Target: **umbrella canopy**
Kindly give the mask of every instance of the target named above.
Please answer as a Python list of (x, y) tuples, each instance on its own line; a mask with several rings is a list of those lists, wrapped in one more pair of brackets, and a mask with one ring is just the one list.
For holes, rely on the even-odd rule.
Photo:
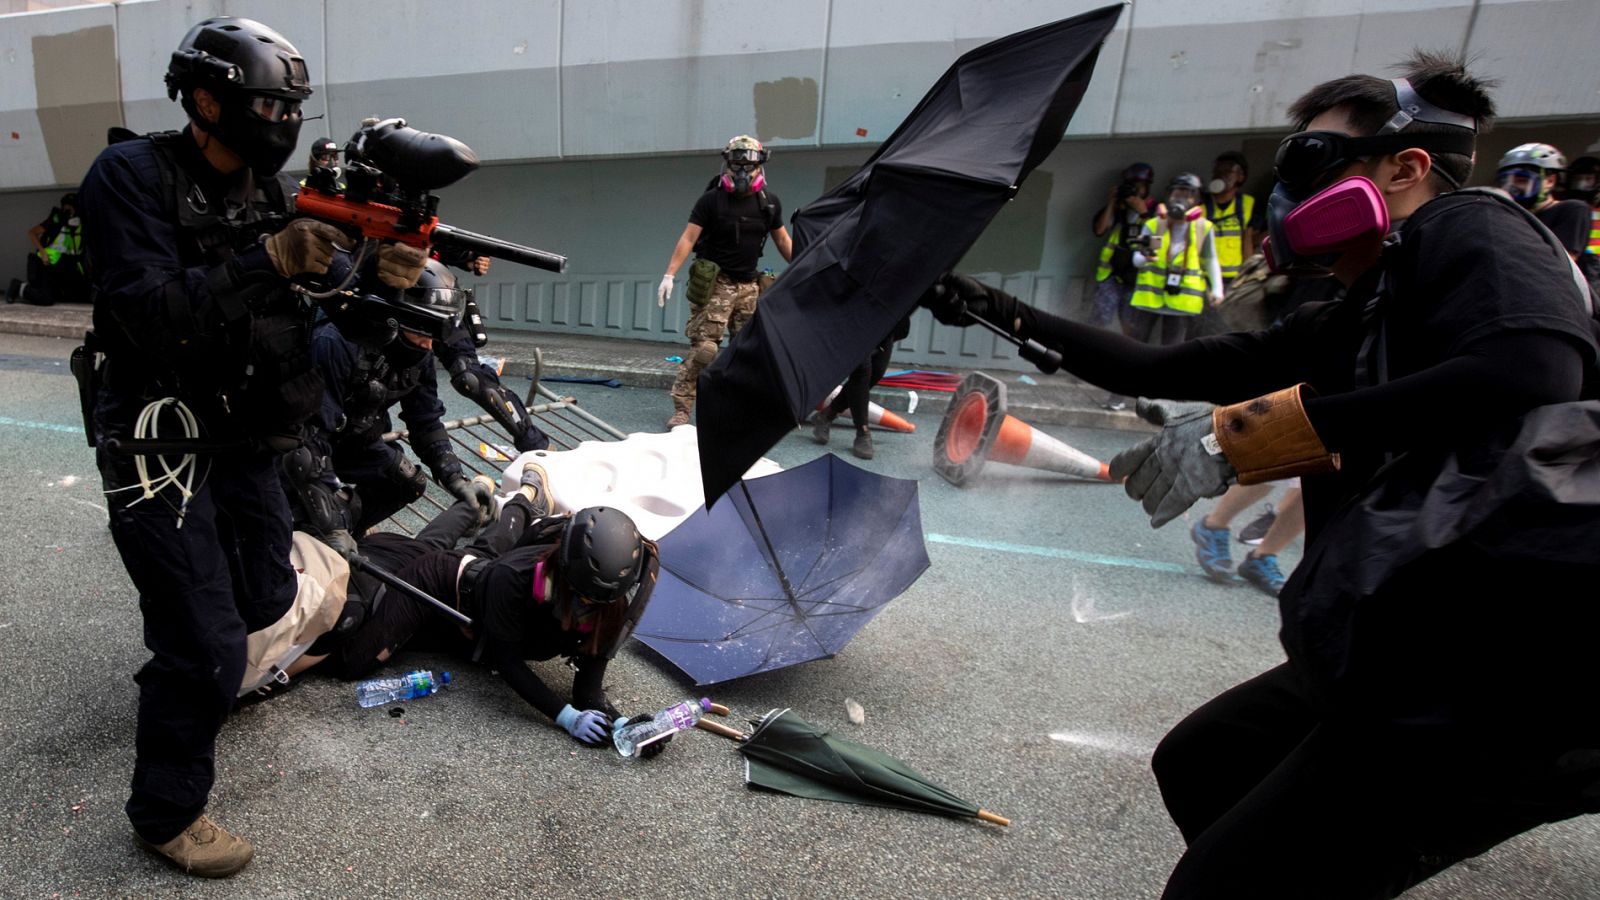
[(1120, 4), (996, 40), (964, 55), (953, 64), (894, 133), (854, 175), (793, 216), (795, 256), (787, 270), (763, 296), (753, 319), (701, 375), (697, 397), (697, 423), (705, 497), (712, 505), (743, 473), (853, 370), (915, 306), (918, 298), (942, 273), (953, 268), (1028, 174), (1056, 147), (1086, 88), (1100, 47), (1120, 16)]
[(786, 710), (774, 710), (757, 723), (756, 728), (737, 748), (746, 758), (746, 782), (755, 787), (811, 799), (871, 805), (955, 817), (977, 817), (1000, 824), (1009, 824), (1005, 819), (988, 812), (934, 784), (899, 759), (860, 744), (831, 735)]
[(712, 511), (702, 507), (660, 541), (661, 570), (652, 600), (634, 634), (703, 686), (834, 655), (888, 602), (908, 588), (928, 566), (915, 481), (881, 476), (858, 468), (828, 454), (802, 466), (747, 481)]

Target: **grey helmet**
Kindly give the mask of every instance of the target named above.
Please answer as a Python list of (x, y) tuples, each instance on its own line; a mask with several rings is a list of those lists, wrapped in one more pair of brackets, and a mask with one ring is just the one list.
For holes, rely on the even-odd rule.
[(1501, 157), (1497, 172), (1497, 182), (1500, 188), (1521, 205), (1532, 208), (1544, 203), (1551, 194), (1545, 182), (1546, 176), (1559, 173), (1567, 168), (1566, 158), (1557, 147), (1543, 143), (1527, 143), (1512, 148)]

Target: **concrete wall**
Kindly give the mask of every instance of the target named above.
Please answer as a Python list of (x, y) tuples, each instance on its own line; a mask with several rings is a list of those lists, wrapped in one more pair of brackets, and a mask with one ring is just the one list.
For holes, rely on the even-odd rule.
[[(715, 151), (732, 133), (754, 132), (775, 149), (768, 177), (790, 213), (862, 162), (957, 55), (995, 36), (1086, 10), (1097, 0), (884, 0), (862, 3), (809, 0), (756, 8), (729, 0), (500, 0), (443, 4), (409, 0), (130, 0), (122, 3), (0, 17), (0, 277), (20, 275), (25, 232), (83, 172), (112, 123), (144, 131), (178, 126), (183, 117), (160, 83), (168, 54), (189, 25), (208, 14), (251, 15), (284, 31), (307, 57), (316, 90), (301, 144), (326, 133), (342, 139), (365, 114), (403, 115), (420, 128), (456, 135), (477, 149), (487, 166), (440, 196), (444, 221), (568, 254), (572, 271), (560, 278), (500, 263), (481, 286), (486, 314), (505, 326), (674, 339), (687, 312), (680, 297), (663, 312), (653, 304), (654, 287), (694, 198), (717, 167)], [(1581, 65), (1600, 26), (1600, 3), (1589, 0), (1214, 0), (1135, 0), (1102, 52), (1095, 79), (1060, 148), (1034, 175), (965, 262), (1048, 308), (1074, 314), (1097, 247), (1086, 226), (1118, 170), (1134, 158), (1153, 163), (1162, 179), (1183, 168), (1204, 173), (1216, 151), (1240, 147), (1253, 159), (1254, 189), (1263, 190), (1286, 103), (1316, 81), (1352, 70), (1380, 71), (1418, 45), (1476, 52), (1475, 70), (1502, 79), (1497, 97), (1508, 125), (1483, 140), (1482, 159), (1523, 140), (1551, 140), (1577, 156), (1600, 141), (1600, 81)], [(1012, 365), (991, 340), (919, 323), (898, 359), (923, 364)]]

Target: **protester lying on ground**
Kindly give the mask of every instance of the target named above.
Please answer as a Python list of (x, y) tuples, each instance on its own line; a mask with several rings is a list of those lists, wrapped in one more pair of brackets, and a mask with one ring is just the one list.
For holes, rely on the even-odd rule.
[(1301, 475), (1308, 540), (1306, 558), (1279, 596), (1288, 662), (1216, 697), (1168, 732), (1151, 763), (1164, 800), (1189, 847), (1171, 875), (1164, 897), (1390, 898), (1451, 865), (1543, 823), (1600, 811), (1600, 728), (1592, 711), (1600, 607), (1528, 581), (1530, 571), (1561, 573), (1548, 585), (1591, 582), (1597, 573), (1593, 477), (1547, 481), (1557, 465), (1592, 474), (1600, 435), (1600, 368), (1588, 296), (1563, 249), (1500, 192), (1458, 189), (1470, 174), (1476, 134), (1494, 112), (1483, 86), (1456, 60), (1419, 53), (1396, 80), (1355, 74), (1316, 86), (1290, 108), (1300, 130), (1279, 145), (1267, 251), (1278, 266), (1301, 273), (1330, 272), (1349, 287), (1345, 299), (1307, 304), (1270, 329), (1155, 347), (1032, 309), (1004, 292), (955, 275), (925, 299), (942, 323), (966, 324), (968, 311), (1059, 351), (1073, 375), (1120, 393), (1210, 401), (1219, 405), (1139, 402), (1163, 432), (1114, 458), (1111, 469), (1159, 526), (1229, 486)]
[[(496, 522), (459, 551), (454, 546), (477, 520), (477, 504), (464, 500), (447, 509), (414, 538), (392, 533), (375, 533), (359, 541), (360, 554), (472, 619), (468, 628), (431, 606), (392, 589), (381, 589), (363, 573), (353, 575), (364, 611), (345, 615), (362, 619), (313, 646), (297, 672), (321, 662), (342, 679), (362, 678), (403, 648), (449, 652), (496, 668), (517, 694), (586, 746), (607, 744), (612, 725), (622, 717), (602, 687), (607, 667), (643, 613), (656, 581), (656, 545), (640, 535), (629, 516), (613, 508), (593, 507), (550, 517), (544, 471), (536, 463), (524, 466), (521, 491), (506, 502)], [(555, 692), (524, 661), (557, 658), (569, 659), (576, 671), (570, 696)]]

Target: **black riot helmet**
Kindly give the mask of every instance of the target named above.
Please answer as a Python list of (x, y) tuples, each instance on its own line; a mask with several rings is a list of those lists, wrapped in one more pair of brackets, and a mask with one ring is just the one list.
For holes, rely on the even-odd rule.
[(619, 510), (607, 507), (588, 507), (573, 514), (564, 529), (557, 555), (558, 569), (564, 576), (568, 587), (586, 603), (593, 605), (608, 604), (624, 596), (639, 582), (645, 567), (645, 542), (631, 518)]
[(310, 157), (314, 165), (337, 167), (340, 153), (338, 144), (330, 138), (325, 137), (314, 140), (311, 146)]
[(467, 292), (459, 287), (454, 276), (442, 262), (429, 258), (416, 284), (399, 292), (395, 299), (384, 302), (380, 313), (394, 320), (401, 329), (424, 335), (436, 340), (444, 340), (461, 322), (466, 304)]
[[(278, 32), (254, 20), (235, 17), (215, 17), (201, 21), (188, 32), (171, 58), (165, 80), (170, 100), (182, 97), (182, 105), (191, 120), (240, 156), (253, 171), (262, 176), (278, 173), (294, 152), (302, 120), (300, 104), (313, 94), (306, 65), (298, 50)], [(204, 88), (216, 98), (222, 109), (217, 122), (207, 122), (198, 113), (191, 94), (195, 88)]]

